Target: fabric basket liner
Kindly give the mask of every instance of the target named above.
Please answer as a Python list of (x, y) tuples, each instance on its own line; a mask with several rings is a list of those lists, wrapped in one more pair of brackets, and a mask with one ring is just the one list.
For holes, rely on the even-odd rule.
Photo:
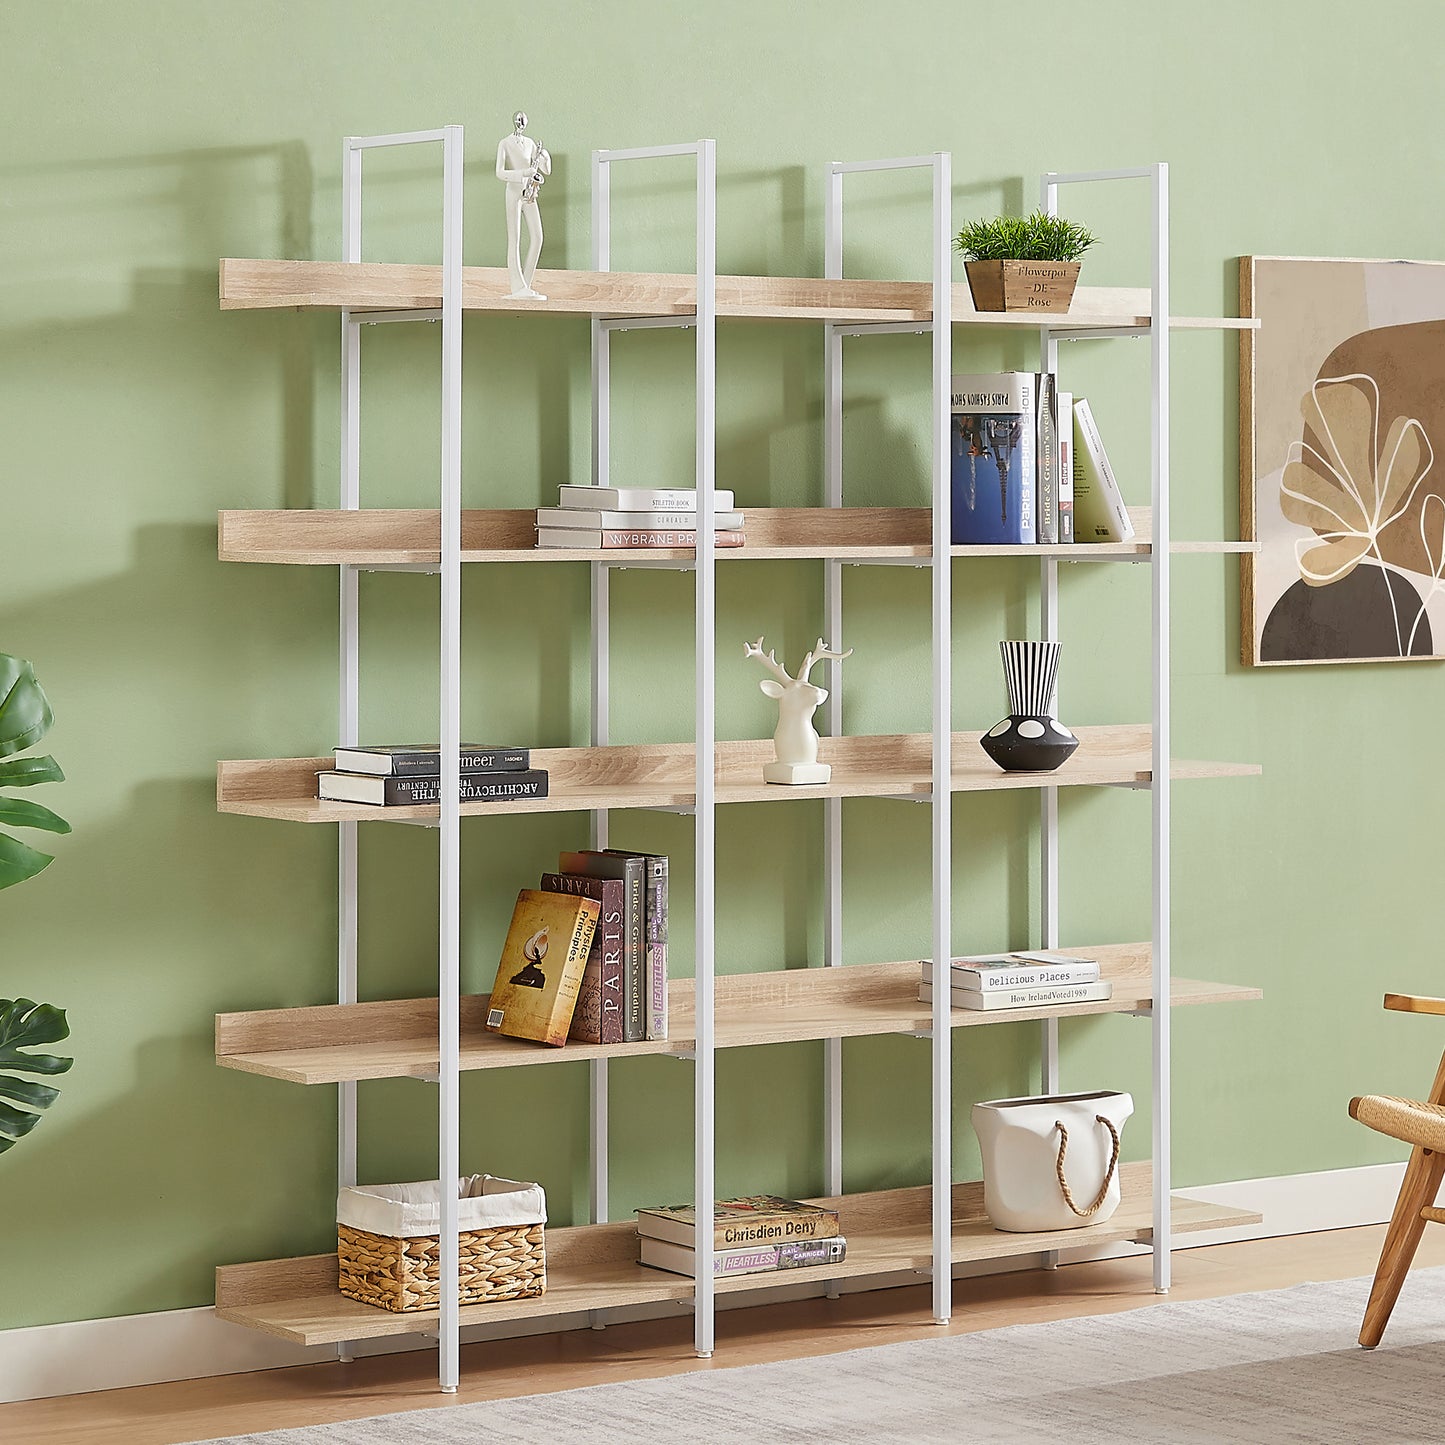
[[(401, 1184), (343, 1187), (337, 1197), (337, 1223), (371, 1233), (400, 1239), (440, 1234), (440, 1189), (437, 1180)], [(464, 1231), (546, 1224), (545, 1193), (540, 1185), (483, 1174), (462, 1177), (458, 1182), (458, 1228)]]

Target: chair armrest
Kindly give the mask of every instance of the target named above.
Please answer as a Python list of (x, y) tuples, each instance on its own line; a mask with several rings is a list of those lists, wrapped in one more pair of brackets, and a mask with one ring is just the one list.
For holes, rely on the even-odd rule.
[(1426, 1014), (1445, 1015), (1445, 998), (1388, 993), (1384, 997), (1384, 1009)]

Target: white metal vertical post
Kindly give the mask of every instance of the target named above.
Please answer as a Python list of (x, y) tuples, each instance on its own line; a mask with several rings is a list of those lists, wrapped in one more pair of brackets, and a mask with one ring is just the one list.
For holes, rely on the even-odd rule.
[[(824, 324), (824, 420), (823, 453), (825, 506), (836, 508), (843, 505), (842, 456), (842, 333), (836, 325)], [(824, 922), (823, 953), (825, 966), (842, 966), (842, 799), (829, 797), (824, 803)], [(843, 1193), (842, 1039), (824, 1041), (824, 1188), (829, 1197)], [(843, 171), (835, 161), (829, 168), (825, 215), (825, 278), (840, 279), (843, 274)], [(842, 563), (834, 557), (824, 561), (824, 605), (826, 637), (834, 651), (843, 651)], [(842, 669), (840, 662), (829, 662), (828, 698), (825, 713), (826, 730), (831, 737), (843, 734)]]
[(698, 509), (696, 552), (696, 747), (695, 1098), (695, 1350), (700, 1358), (710, 1358), (714, 1348), (714, 1291), (715, 1097), (714, 981), (715, 903), (715, 735), (716, 561), (715, 539), (716, 197), (715, 140), (704, 139), (697, 144), (696, 480)]
[[(1044, 787), (1040, 794), (1040, 902), (1041, 948), (1052, 949), (1060, 945), (1058, 787)], [(1058, 589), (1059, 565), (1057, 558), (1047, 557), (1040, 562), (1040, 636), (1043, 641), (1057, 641), (1059, 637)], [(1059, 1027), (1056, 1017), (1041, 1022), (1041, 1091), (1046, 1094), (1060, 1092)], [(1040, 369), (1058, 375), (1058, 341), (1046, 327), (1040, 333)], [(1057, 215), (1057, 187), (1051, 176), (1043, 177), (1041, 206), (1048, 215)], [(1073, 421), (1060, 417), (1059, 430)], [(1056, 1262), (1056, 1255), (1050, 1254), (1050, 1263)]]
[(932, 1269), (934, 1319), (943, 1324), (951, 1315), (952, 1076), (951, 1071), (951, 973), (951, 670), (951, 489), (949, 440), (951, 389), (951, 155), (941, 151), (933, 157), (933, 326), (932, 333), (933, 439), (932, 638), (933, 646), (932, 871), (933, 923), (932, 1093), (933, 1097)]
[[(341, 360), (341, 446), (339, 507), (344, 510), (359, 509), (360, 329), (348, 310), (343, 309), (340, 318)], [(355, 567), (344, 565), (339, 570), (339, 650), (338, 745), (351, 746), (359, 742), (359, 574)], [(355, 1003), (358, 997), (358, 835), (356, 822), (342, 822), (338, 827), (338, 1004)], [(343, 145), (342, 169), (344, 261), (361, 261), (362, 185), (361, 153), (347, 141)], [(353, 1080), (338, 1084), (338, 1188), (357, 1183), (357, 1085)], [(351, 1358), (351, 1341), (338, 1343), (338, 1357), (345, 1362)]]
[(1169, 205), (1167, 164), (1152, 167), (1153, 236), (1150, 329), (1152, 385), (1152, 445), (1151, 490), (1153, 537), (1151, 550), (1153, 706), (1152, 741), (1153, 917), (1152, 923), (1153, 1147), (1153, 1273), (1156, 1292), (1167, 1292), (1171, 1282), (1171, 851), (1171, 723), (1169, 395)]
[[(610, 574), (607, 567), (595, 560), (591, 565), (591, 742), (596, 747), (609, 742), (610, 690)], [(599, 1057), (589, 1065), (590, 1112), (589, 1135), (590, 1218), (593, 1223), (605, 1222), (609, 1214), (609, 1083), (608, 1060)], [(596, 316), (591, 321), (592, 483), (599, 486), (610, 485), (610, 331)], [(610, 168), (596, 152), (592, 160), (592, 266), (595, 271), (610, 270)], [(609, 813), (599, 809), (592, 814), (592, 848), (607, 848)], [(593, 1327), (601, 1327), (600, 1312), (592, 1312)]]
[(451, 125), (444, 128), (444, 222), (442, 280), (442, 443), (440, 496), (441, 540), (440, 558), (441, 584), (439, 843), (440, 852), (439, 1047), (439, 1173), (441, 1200), (439, 1259), (439, 1378), (442, 1391), (455, 1392), (459, 1379), (459, 1254), (457, 1181), (460, 1175), (459, 1150), (460, 844), (461, 424), (463, 173), (463, 128)]

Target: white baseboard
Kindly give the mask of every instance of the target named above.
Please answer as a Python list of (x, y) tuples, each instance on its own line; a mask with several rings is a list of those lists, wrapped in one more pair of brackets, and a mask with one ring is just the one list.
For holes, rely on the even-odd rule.
[[(0, 1330), (0, 1403), (312, 1363), (336, 1358), (333, 1347), (302, 1348), (217, 1319), (209, 1307)], [(1191, 1197), (1263, 1213), (1264, 1221), (1258, 1226), (1177, 1236), (1176, 1246), (1181, 1248), (1382, 1223), (1389, 1217), (1405, 1166), (1398, 1163), (1191, 1187), (1183, 1191)], [(462, 1340), (469, 1342), (584, 1327), (581, 1315), (466, 1329)], [(1035, 1266), (1042, 1255), (956, 1267), (955, 1276), (973, 1276)], [(610, 1323), (690, 1313), (685, 1304), (638, 1307), (608, 1313)], [(358, 1343), (357, 1354), (375, 1354), (430, 1347), (419, 1336), (408, 1336)], [(817, 1284), (789, 1283), (768, 1292), (769, 1299), (803, 1298), (820, 1292)], [(842, 1293), (910, 1282), (909, 1275), (842, 1282)], [(742, 1308), (758, 1302), (758, 1294), (726, 1295), (717, 1300), (719, 1308)], [(1094, 1257), (1137, 1251), (1136, 1245), (1095, 1253)], [(1066, 1257), (1084, 1258), (1081, 1250)]]

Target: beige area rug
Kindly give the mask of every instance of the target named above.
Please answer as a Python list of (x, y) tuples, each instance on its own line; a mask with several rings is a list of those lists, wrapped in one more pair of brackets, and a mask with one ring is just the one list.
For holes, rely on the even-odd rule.
[(1445, 1268), (1412, 1274), (1381, 1348), (1367, 1353), (1354, 1344), (1369, 1281), (1328, 1282), (1208, 1301), (1163, 1303), (1127, 1312), (883, 1346), (785, 1363), (707, 1370), (664, 1378), (228, 1438), (227, 1445), (490, 1445), (500, 1442), (759, 1442), (998, 1442), (1002, 1445), (1113, 1442), (1226, 1442), (1230, 1445), (1388, 1445), (1445, 1440), (1440, 1404), (1445, 1387)]

